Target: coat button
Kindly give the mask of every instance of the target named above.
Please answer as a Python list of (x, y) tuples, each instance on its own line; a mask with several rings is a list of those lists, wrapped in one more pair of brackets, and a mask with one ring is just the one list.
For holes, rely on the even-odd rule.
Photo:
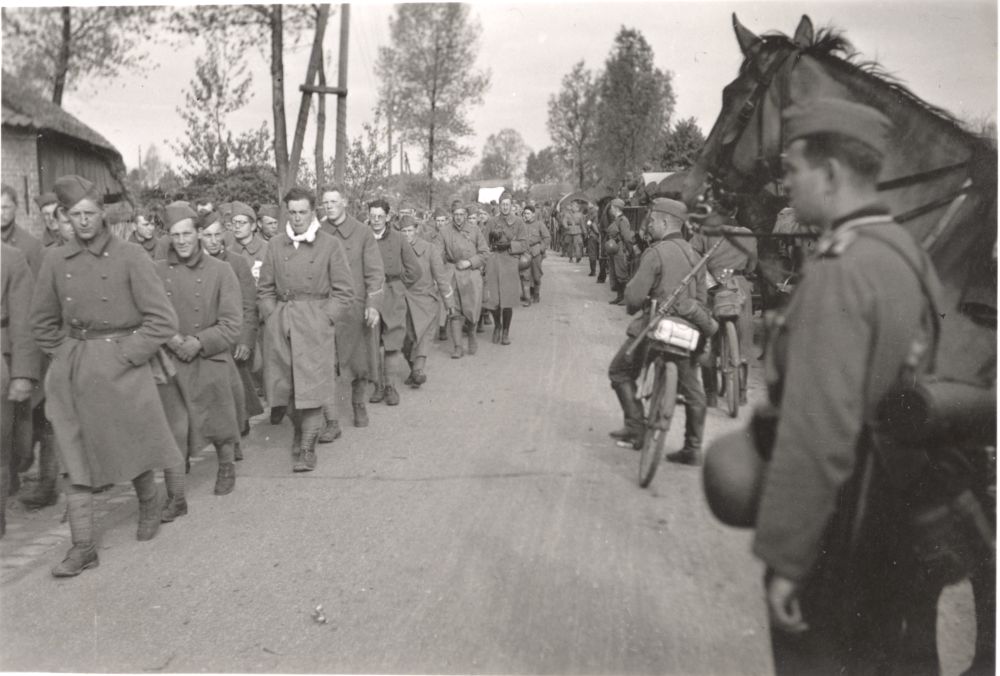
[(200, 326), (200, 324), (198, 323), (193, 324), (194, 328), (199, 328)]
[(101, 301), (106, 302), (108, 301), (108, 297), (102, 297)]
[(69, 273), (66, 273), (66, 278), (70, 278), (73, 276)]
[(200, 297), (200, 292), (196, 292), (194, 295), (197, 297)]
[(103, 255), (104, 257), (108, 257), (109, 255), (109, 253), (108, 252), (104, 252)]
[(202, 279), (199, 278), (195, 281), (198, 283), (202, 283)]
[(68, 302), (72, 302), (72, 298), (70, 297), (66, 297), (66, 301)]

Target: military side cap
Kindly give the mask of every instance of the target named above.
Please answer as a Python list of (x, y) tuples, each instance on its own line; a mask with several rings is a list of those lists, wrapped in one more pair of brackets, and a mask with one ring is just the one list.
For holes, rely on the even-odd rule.
[(451, 209), (453, 212), (459, 209), (463, 209), (468, 211), (464, 204), (459, 200), (454, 200), (451, 204)]
[(416, 219), (408, 214), (405, 214), (396, 219), (397, 230), (401, 230), (407, 227), (417, 227), (418, 224)]
[(279, 217), (279, 206), (272, 204), (261, 204), (258, 210), (258, 214), (259, 218), (269, 217), (276, 219)]
[(164, 226), (168, 229), (178, 222), (187, 219), (196, 220), (198, 215), (188, 202), (182, 201), (176, 201), (167, 205), (164, 209)]
[(217, 222), (222, 222), (222, 216), (219, 211), (213, 211), (206, 214), (199, 216), (196, 215), (195, 219), (197, 228), (202, 229), (206, 228)]
[(687, 218), (688, 213), (685, 205), (679, 201), (667, 198), (655, 198), (652, 203), (651, 211), (665, 213), (676, 217), (683, 220)]
[(534, 205), (529, 203), (530, 204), (526, 204), (523, 208), (523, 211), (529, 211), (533, 213), (535, 212), (536, 208)]
[(814, 134), (831, 133), (839, 134), (859, 141), (884, 154), (886, 149), (891, 123), (887, 117), (873, 108), (859, 103), (840, 99), (820, 98), (806, 103), (793, 105), (782, 114), (785, 124), (785, 134), (788, 143), (800, 138)]
[(250, 206), (242, 202), (236, 201), (231, 203), (231, 207), (233, 216), (239, 215), (244, 216), (252, 220), (256, 220), (256, 214)]
[(510, 200), (512, 200), (512, 195), (509, 191), (505, 190), (501, 193), (501, 194), (498, 201), (501, 202), (505, 200), (505, 199)]
[(57, 178), (53, 186), (53, 190), (60, 204), (65, 208), (69, 209), (84, 199), (90, 199), (96, 202), (101, 199), (94, 183), (78, 175), (68, 175)]
[(624, 201), (620, 198), (616, 198), (611, 201), (611, 206), (615, 206), (619, 208), (624, 209), (626, 205)]
[(446, 217), (447, 215), (443, 209), (439, 208), (435, 208), (433, 212), (432, 217), (436, 219), (436, 218), (441, 217)]
[(34, 200), (40, 209), (52, 204), (58, 204), (58, 199), (54, 192), (45, 192), (35, 197)]

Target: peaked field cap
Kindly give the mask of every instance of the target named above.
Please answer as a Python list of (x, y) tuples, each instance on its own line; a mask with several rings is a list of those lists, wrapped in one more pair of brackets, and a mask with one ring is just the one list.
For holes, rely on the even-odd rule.
[(100, 202), (100, 196), (94, 184), (88, 180), (78, 175), (69, 175), (60, 177), (54, 182), (53, 191), (60, 204), (67, 209), (72, 207), (84, 199), (90, 199), (96, 202)]
[(615, 206), (619, 208), (624, 209), (625, 207), (625, 201), (620, 198), (614, 198), (611, 202), (611, 206)]
[(178, 222), (187, 219), (196, 220), (199, 216), (187, 201), (176, 201), (167, 205), (164, 209), (164, 226), (168, 229)]
[(261, 204), (258, 210), (258, 217), (261, 218), (268, 217), (277, 219), (279, 215), (279, 207), (274, 204)]
[(667, 198), (657, 198), (652, 201), (651, 211), (665, 213), (681, 219), (686, 219), (688, 214), (686, 206), (681, 202)]
[(250, 206), (240, 201), (235, 201), (231, 203), (232, 214), (235, 216), (238, 215), (244, 216), (252, 220), (256, 220), (256, 214)]
[(836, 133), (864, 143), (880, 153), (885, 153), (892, 124), (888, 118), (876, 109), (856, 102), (831, 98), (821, 98), (801, 104), (795, 104), (782, 113), (786, 126), (785, 132), (787, 143), (806, 136), (824, 133)]
[(58, 198), (54, 192), (45, 192), (33, 198), (39, 208), (43, 208), (49, 205), (58, 203)]

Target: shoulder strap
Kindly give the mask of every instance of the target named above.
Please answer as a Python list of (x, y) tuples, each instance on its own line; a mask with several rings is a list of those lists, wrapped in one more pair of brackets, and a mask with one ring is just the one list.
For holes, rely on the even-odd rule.
[[(686, 249), (680, 245), (678, 241), (674, 239), (670, 239), (666, 240), (662, 240), (674, 244), (680, 251), (692, 268), (697, 265), (700, 260), (696, 255), (695, 261), (693, 260)], [(696, 281), (693, 277), (688, 283), (689, 291), (692, 298), (697, 298), (697, 285)], [(666, 261), (661, 253), (657, 250), (659, 257), (660, 255), (661, 266), (666, 267), (667, 265)]]

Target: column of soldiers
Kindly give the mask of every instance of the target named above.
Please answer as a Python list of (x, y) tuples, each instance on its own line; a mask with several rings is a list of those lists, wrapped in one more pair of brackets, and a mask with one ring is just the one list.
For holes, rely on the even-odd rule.
[[(294, 187), (283, 198), (286, 223), (281, 226), (278, 205), (261, 205), (256, 211), (243, 202), (173, 202), (160, 209), (138, 209), (132, 232), (119, 239), (107, 225), (102, 198), (93, 184), (79, 176), (64, 176), (38, 201), (44, 226), (42, 242), (14, 223), (17, 193), (3, 187), (3, 436), (0, 483), (4, 498), (18, 489), (18, 475), (34, 465), (34, 444), (38, 444), (38, 481), (19, 497), (31, 509), (57, 503), (57, 479), (62, 473), (73, 546), (52, 574), (67, 578), (99, 564), (92, 494), (115, 483), (131, 480), (139, 500), (137, 540), (152, 540), (161, 526), (188, 514), (185, 485), (192, 456), (211, 445), (218, 461), (214, 493), (222, 497), (235, 490), (241, 438), (250, 432), (250, 418), (263, 412), (262, 393), (276, 425), (287, 415), (292, 422), (291, 470), (305, 473), (317, 467), (317, 446), (342, 436), (336, 405), (338, 375), (351, 383), (354, 426), (368, 426), (367, 403), (400, 404), (399, 381), (415, 389), (427, 382), (427, 361), (436, 329), (443, 328), (452, 341), (451, 358), (477, 354), (477, 325), (486, 310), (494, 327), (493, 343), (509, 346), (514, 305), (539, 302), (543, 259), (551, 239), (531, 204), (520, 210), (507, 192), (499, 200), (496, 214), (457, 201), (421, 227), (413, 210), (403, 208), (390, 226), (390, 207), (383, 199), (368, 203), (367, 223), (350, 216), (345, 189), (334, 185), (321, 189), (322, 218), (313, 193)], [(156, 487), (156, 472), (162, 472), (165, 492)]]

